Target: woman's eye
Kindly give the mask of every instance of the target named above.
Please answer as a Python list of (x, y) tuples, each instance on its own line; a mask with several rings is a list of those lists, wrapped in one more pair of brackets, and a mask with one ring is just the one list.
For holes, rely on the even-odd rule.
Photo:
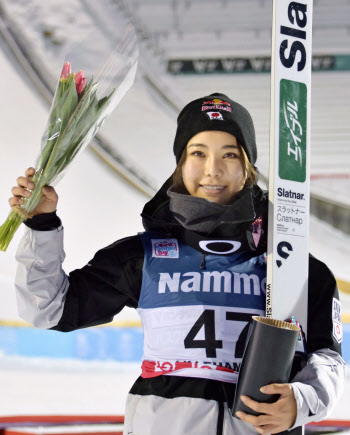
[(191, 155), (200, 157), (204, 156), (204, 153), (200, 151), (195, 151), (191, 153)]
[(237, 158), (239, 157), (238, 154), (234, 153), (227, 153), (223, 156), (225, 157), (232, 158)]

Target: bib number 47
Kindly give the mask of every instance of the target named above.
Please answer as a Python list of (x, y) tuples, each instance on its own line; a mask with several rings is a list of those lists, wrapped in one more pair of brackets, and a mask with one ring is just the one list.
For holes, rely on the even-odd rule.
[[(202, 313), (188, 333), (184, 341), (185, 348), (204, 348), (206, 351), (206, 357), (211, 358), (216, 358), (216, 349), (223, 349), (223, 344), (222, 340), (217, 340), (215, 330), (215, 310), (211, 310), (207, 309)], [(226, 312), (226, 321), (233, 321), (242, 322), (246, 323), (239, 335), (235, 348), (235, 358), (242, 358), (248, 333), (250, 320), (253, 314), (249, 313)], [(204, 328), (204, 339), (196, 339), (196, 337), (202, 328)]]

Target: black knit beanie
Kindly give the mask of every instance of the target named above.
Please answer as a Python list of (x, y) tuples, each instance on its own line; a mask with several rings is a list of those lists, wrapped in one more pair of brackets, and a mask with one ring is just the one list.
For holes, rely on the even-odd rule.
[(177, 120), (178, 125), (173, 148), (177, 164), (179, 161), (182, 153), (190, 139), (199, 132), (206, 131), (223, 131), (231, 134), (236, 137), (239, 143), (245, 151), (251, 164), (254, 165), (257, 158), (257, 152), (255, 138), (255, 132), (252, 119), (248, 111), (242, 106), (221, 93), (214, 93), (207, 96), (194, 100), (185, 106), (180, 113)]

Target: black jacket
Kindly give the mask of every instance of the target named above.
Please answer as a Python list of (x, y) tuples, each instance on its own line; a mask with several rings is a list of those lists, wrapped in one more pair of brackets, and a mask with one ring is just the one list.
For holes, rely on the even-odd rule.
[[(97, 252), (92, 260), (82, 269), (75, 270), (69, 274), (69, 288), (62, 317), (58, 324), (53, 329), (65, 332), (109, 322), (126, 306), (137, 308), (141, 289), (144, 252), (140, 237), (136, 235), (119, 240)], [(168, 179), (153, 199), (146, 204), (142, 213), (143, 221), (146, 230), (155, 230), (167, 236), (178, 237), (197, 250), (201, 251), (197, 241), (224, 238), (239, 239), (242, 243), (242, 249), (252, 251), (259, 255), (267, 250), (267, 193), (256, 186), (244, 190), (242, 194), (234, 203), (232, 207), (226, 207), (224, 212), (212, 213), (211, 218), (213, 223), (211, 233), (203, 233), (186, 228), (180, 223), (182, 219), (187, 227), (192, 226), (186, 216), (174, 216), (174, 212), (170, 211), (170, 199), (167, 192), (171, 185), (171, 179)], [(341, 347), (332, 336), (332, 303), (333, 297), (340, 299), (335, 278), (326, 265), (310, 254), (309, 259), (308, 316), (308, 329), (307, 354), (326, 347), (341, 354)], [(27, 226), (36, 230), (46, 230), (61, 225), (55, 213), (47, 215), (36, 216), (26, 222)], [(263, 225), (263, 236), (256, 247), (252, 241), (252, 224), (257, 217), (262, 217)]]
[[(168, 191), (171, 184), (170, 178), (155, 196), (144, 208), (142, 215), (145, 229), (160, 232), (166, 237), (176, 237), (201, 252), (205, 260), (205, 254), (198, 245), (200, 240), (240, 240), (242, 249), (256, 256), (266, 252), (267, 218), (267, 193), (255, 186), (243, 191), (232, 205), (222, 207), (211, 203), (203, 208), (203, 200), (182, 195), (178, 196)], [(109, 322), (126, 306), (137, 308), (141, 289), (144, 252), (140, 237), (136, 235), (115, 242), (97, 252), (92, 260), (84, 267), (69, 273), (69, 288), (65, 298), (62, 316), (57, 324), (52, 329), (65, 332)], [(338, 299), (338, 293), (335, 278), (325, 264), (310, 255), (309, 259), (308, 316), (308, 330), (307, 353), (327, 348), (340, 353), (340, 346), (333, 337), (332, 302), (334, 297)], [(187, 378), (176, 376), (160, 376), (146, 379), (140, 377), (135, 383), (130, 392), (141, 396), (154, 395), (166, 398), (182, 397), (199, 398), (232, 404), (235, 389), (232, 384), (207, 379)], [(59, 227), (61, 223), (56, 214), (52, 214), (36, 216), (25, 223), (34, 230), (45, 231)], [(263, 235), (256, 246), (252, 238), (253, 222), (260, 217), (262, 221)], [(219, 251), (224, 242), (216, 242), (215, 250)]]

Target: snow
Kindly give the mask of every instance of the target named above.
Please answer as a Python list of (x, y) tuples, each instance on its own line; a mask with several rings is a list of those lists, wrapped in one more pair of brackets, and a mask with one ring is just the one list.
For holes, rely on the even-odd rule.
[(25, 415), (113, 415), (124, 414), (125, 400), (127, 393), (139, 375), (139, 367), (132, 364), (125, 365), (104, 363), (96, 364), (82, 363), (74, 361), (64, 362), (60, 361), (19, 359), (2, 357), (0, 361), (0, 382), (2, 394), (0, 400), (0, 416)]
[[(2, 393), (0, 400), (0, 415), (33, 414), (123, 414), (126, 393), (140, 372), (139, 364), (101, 363), (28, 359), (0, 356), (0, 382)], [(68, 272), (87, 263), (98, 249), (120, 238), (142, 231), (140, 214), (147, 199), (113, 174), (90, 150), (85, 150), (57, 187), (60, 198), (58, 212), (64, 222), (66, 259), (63, 267)], [(11, 187), (16, 184), (16, 178), (32, 165), (38, 152), (42, 133), (47, 121), (48, 109), (13, 60), (1, 42), (0, 59), (1, 71), (0, 92), (1, 96), (0, 109), (2, 124), (0, 131), (0, 223), (6, 219), (9, 209), (5, 202), (10, 196)], [(146, 91), (142, 80), (139, 76), (133, 88), (103, 127), (102, 134), (127, 156), (133, 164), (148, 175), (158, 187), (170, 174), (174, 166), (171, 148), (176, 126), (175, 119), (163, 110), (160, 103)], [(66, 40), (80, 40), (79, 29), (91, 27), (90, 15), (81, 12), (80, 1), (70, 0), (70, 8), (58, 7), (55, 1), (40, 2), (33, 0), (7, 0), (2, 3), (17, 21), (17, 28), (24, 28), (37, 57), (47, 54), (45, 68), (59, 71)], [(339, 279), (350, 281), (350, 237), (311, 216), (310, 225), (310, 252), (327, 264)], [(13, 281), (16, 269), (15, 251), (25, 227), (21, 227), (18, 231), (6, 253), (0, 253), (0, 320), (18, 320)], [(212, 78), (193, 81), (181, 78), (174, 80), (174, 89), (180, 89), (189, 100), (193, 96), (204, 95), (203, 89), (217, 91)], [(268, 125), (268, 113), (262, 102), (268, 98), (269, 83), (259, 90), (263, 99), (251, 110), (266, 114), (258, 120), (259, 143), (267, 144), (266, 128), (262, 124)], [(348, 418), (347, 405), (350, 399), (350, 379), (348, 375), (344, 398), (330, 416), (334, 418)], [(118, 315), (118, 319), (138, 319), (134, 310), (126, 309)], [(341, 294), (345, 313), (350, 313), (350, 296)], [(42, 28), (38, 16), (47, 14), (47, 28)], [(252, 95), (258, 90), (253, 77), (246, 77), (252, 84)], [(263, 153), (260, 161), (263, 168), (267, 166), (267, 152)], [(221, 90), (225, 91), (228, 81), (220, 76)], [(343, 184), (343, 195), (348, 195), (348, 184)], [(43, 38), (43, 31), (52, 35)]]
[[(349, 193), (350, 189), (350, 173), (340, 173), (334, 172), (333, 174), (329, 174), (325, 173), (324, 175), (320, 174), (311, 181), (312, 185), (312, 192), (320, 198), (324, 198), (324, 197), (332, 203), (336, 203), (344, 205), (349, 209), (350, 205), (350, 197)], [(342, 188), (340, 189), (338, 188), (341, 183)]]

